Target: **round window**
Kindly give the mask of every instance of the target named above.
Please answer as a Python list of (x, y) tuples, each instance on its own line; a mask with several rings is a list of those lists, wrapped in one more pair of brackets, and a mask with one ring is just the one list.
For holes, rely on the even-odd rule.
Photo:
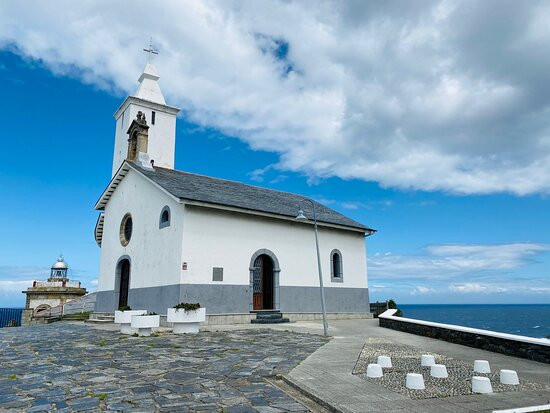
[(127, 246), (131, 238), (132, 232), (132, 218), (131, 216), (128, 212), (123, 218), (121, 222), (120, 231), (120, 241), (123, 246)]

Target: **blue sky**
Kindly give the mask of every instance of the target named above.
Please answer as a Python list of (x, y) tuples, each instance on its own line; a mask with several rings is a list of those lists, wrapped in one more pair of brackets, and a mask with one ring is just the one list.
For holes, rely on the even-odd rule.
[(37, 2), (30, 8), (19, 2), (0, 3), (0, 109), (3, 116), (0, 215), (0, 307), (24, 304), (23, 289), (34, 279), (44, 279), (58, 254), (64, 253), (74, 277), (93, 290), (98, 270), (99, 250), (92, 236), (97, 214), (92, 207), (110, 178), (114, 133), (113, 113), (126, 96), (134, 91), (147, 58), (142, 51), (152, 35), (160, 54), (155, 59), (166, 101), (183, 109), (177, 124), (176, 168), (184, 170), (304, 194), (378, 230), (367, 242), (371, 300), (393, 298), (402, 303), (550, 303), (550, 98), (549, 3), (462, 2), (428, 1), (422, 3), (319, 1), (314, 9), (304, 3), (269, 0), (262, 2), (163, 2), (144, 20), (140, 11), (150, 6), (137, 0), (133, 9), (116, 2), (106, 9), (99, 3)]
[[(312, 180), (302, 174), (287, 171), (269, 170), (260, 177), (253, 172), (275, 163), (277, 154), (254, 150), (236, 139), (186, 121), (184, 114), (177, 123), (176, 169), (180, 169), (308, 195), (357, 220), (378, 229), (375, 235), (367, 239), (371, 299), (380, 300), (392, 297), (403, 303), (482, 302), (550, 302), (547, 284), (550, 261), (548, 251), (550, 227), (547, 215), (549, 200), (545, 196), (483, 195), (458, 196), (435, 192), (383, 189), (377, 183), (331, 178)], [(40, 63), (5, 51), (0, 53), (0, 65), (4, 99), (0, 100), (1, 113), (5, 115), (2, 136), (4, 158), (0, 168), (0, 184), (3, 189), (0, 218), (3, 235), (0, 241), (0, 306), (22, 305), (24, 296), (20, 292), (28, 280), (46, 278), (49, 266), (62, 252), (71, 266), (72, 277), (82, 280), (92, 290), (98, 271), (99, 250), (93, 238), (93, 228), (98, 214), (92, 207), (110, 178), (114, 132), (113, 113), (124, 98), (124, 94), (99, 89), (72, 77), (55, 75)], [(462, 269), (456, 267), (455, 260), (474, 260)], [(517, 291), (518, 279), (520, 285), (542, 289)], [(446, 246), (458, 251), (438, 251)]]

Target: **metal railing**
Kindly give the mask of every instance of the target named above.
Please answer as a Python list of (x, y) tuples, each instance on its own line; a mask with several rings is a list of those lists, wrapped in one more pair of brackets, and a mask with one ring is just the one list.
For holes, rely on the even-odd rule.
[(374, 318), (378, 318), (378, 316), (387, 310), (388, 310), (388, 302), (386, 301), (384, 302), (380, 302), (370, 303), (370, 311), (373, 315)]

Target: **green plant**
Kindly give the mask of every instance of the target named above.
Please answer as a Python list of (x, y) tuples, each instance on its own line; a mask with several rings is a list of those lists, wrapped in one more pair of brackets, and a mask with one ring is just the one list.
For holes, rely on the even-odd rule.
[(199, 303), (184, 303), (182, 302), (173, 307), (174, 308), (180, 310), (178, 309), (183, 309), (186, 311), (195, 311), (202, 307), (200, 305)]
[(127, 311), (131, 310), (131, 307), (127, 305), (125, 306), (120, 306), (118, 310), (121, 311)]
[(402, 317), (403, 315), (402, 311), (398, 308), (396, 303), (393, 299), (389, 299), (387, 303), (388, 303), (388, 309), (395, 309), (397, 310), (395, 314), (394, 315), (398, 317)]
[(103, 394), (100, 394), (96, 397), (101, 401), (102, 401), (106, 399), (107, 395), (106, 393), (101, 393)]
[(102, 347), (106, 345), (107, 342), (105, 338), (101, 338), (98, 343), (98, 345)]
[(17, 376), (15, 375), (10, 375), (9, 374), (8, 379), (14, 380), (17, 379)]

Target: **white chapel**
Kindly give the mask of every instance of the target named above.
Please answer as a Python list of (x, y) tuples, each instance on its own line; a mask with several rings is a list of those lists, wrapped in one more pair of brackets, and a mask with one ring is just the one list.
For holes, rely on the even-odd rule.
[[(260, 310), (279, 310), (284, 313), (321, 313), (318, 270), (313, 227), (313, 201), (318, 222), (320, 253), (327, 313), (369, 313), (369, 305), (365, 240), (374, 230), (304, 196), (243, 184), (239, 182), (174, 170), (176, 119), (179, 109), (166, 103), (158, 83), (159, 76), (153, 64), (148, 63), (139, 79), (139, 85), (134, 95), (127, 97), (114, 114), (116, 121), (112, 178), (94, 207), (100, 212), (95, 229), (95, 238), (101, 249), (100, 272), (95, 312), (111, 312), (123, 306), (166, 314), (167, 309), (181, 302), (200, 303), (209, 314), (247, 314)], [(301, 209), (308, 220), (296, 220), (297, 214)]]

